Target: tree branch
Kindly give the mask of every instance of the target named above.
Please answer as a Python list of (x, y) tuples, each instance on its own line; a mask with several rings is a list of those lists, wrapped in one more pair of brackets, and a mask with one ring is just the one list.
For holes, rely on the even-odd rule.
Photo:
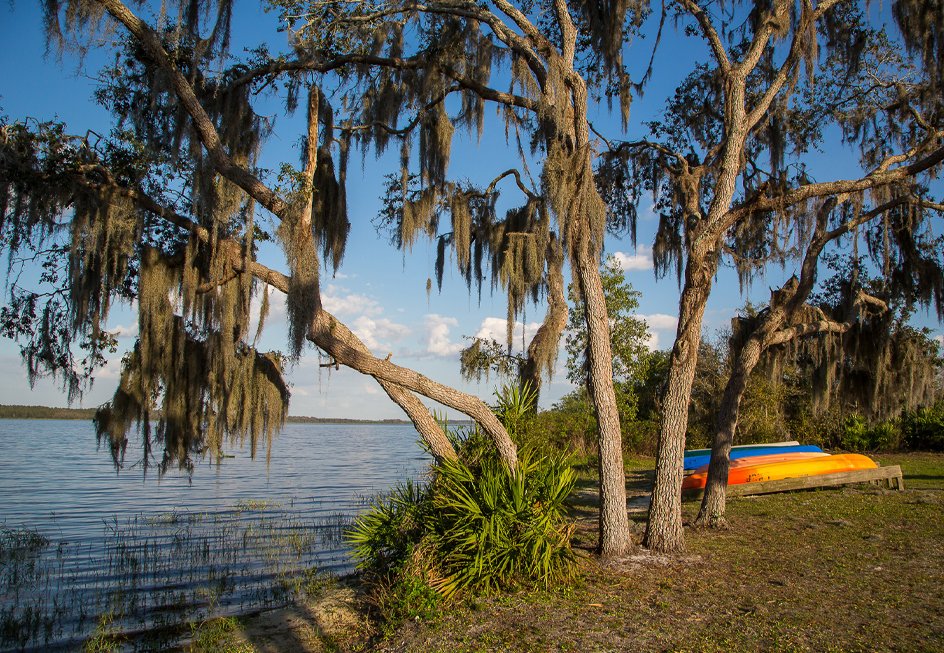
[(711, 22), (710, 18), (702, 7), (697, 4), (694, 0), (680, 0), (679, 4), (684, 8), (695, 18), (699, 25), (703, 36), (708, 43), (711, 50), (721, 70), (726, 74), (730, 71), (731, 65), (725, 49), (720, 37)]
[(276, 216), (281, 216), (288, 207), (285, 201), (253, 175), (233, 161), (225, 150), (213, 123), (200, 103), (191, 85), (173, 62), (154, 31), (119, 0), (98, 0), (103, 7), (134, 36), (148, 54), (169, 76), (178, 98), (191, 118), (202, 143), (206, 149), (216, 170), (243, 190)]

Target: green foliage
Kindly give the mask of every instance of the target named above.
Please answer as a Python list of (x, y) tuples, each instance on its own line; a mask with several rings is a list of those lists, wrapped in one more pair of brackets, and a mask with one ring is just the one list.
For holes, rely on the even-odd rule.
[(902, 438), (904, 445), (911, 450), (938, 451), (944, 451), (944, 399), (931, 406), (924, 407), (911, 411), (907, 411), (902, 414), (901, 422)]
[(856, 451), (895, 450), (899, 448), (900, 438), (900, 430), (896, 421), (884, 421), (871, 424), (861, 415), (855, 413), (845, 418), (838, 445), (840, 449), (851, 451)]
[(192, 638), (191, 643), (187, 650), (191, 653), (252, 653), (256, 650), (251, 643), (239, 641), (238, 637), (241, 627), (238, 619), (234, 617), (222, 617), (192, 625)]
[(490, 592), (519, 580), (535, 581), (546, 586), (571, 570), (573, 555), (569, 541), (571, 529), (566, 523), (564, 503), (573, 488), (576, 478), (567, 460), (563, 457), (538, 459), (525, 450), (519, 457), (519, 468), (513, 477), (498, 458), (486, 458), (477, 473), (461, 461), (445, 461), (439, 468), (432, 499), (436, 521), (430, 540), (439, 555), (445, 576), (434, 584), (446, 597), (463, 590)]
[(82, 649), (83, 653), (113, 653), (121, 650), (126, 639), (117, 627), (113, 625), (115, 617), (113, 613), (105, 613), (100, 616), (96, 630), (83, 644)]
[(542, 440), (547, 451), (569, 452), (573, 455), (585, 459), (596, 456), (596, 435), (597, 423), (593, 405), (585, 388), (581, 387), (563, 396), (552, 408), (537, 415), (532, 425), (532, 440)]
[(491, 449), (484, 450), (473, 435), (461, 450), (461, 458), (436, 464), (430, 484), (424, 487), (409, 483), (399, 487), (357, 520), (349, 536), (359, 568), (380, 581), (391, 617), (399, 617), (431, 607), (423, 585), (448, 598), (461, 592), (486, 593), (520, 582), (548, 585), (571, 572), (574, 558), (570, 545), (571, 525), (567, 522), (564, 502), (574, 487), (576, 477), (566, 456), (540, 457), (527, 448), (520, 451), (519, 466), (514, 476)]
[[(649, 337), (648, 327), (645, 321), (635, 317), (634, 313), (638, 307), (639, 292), (633, 289), (616, 259), (609, 256), (600, 271), (607, 311), (610, 321), (610, 336), (613, 361), (614, 381), (625, 382), (634, 380), (645, 370), (640, 361), (645, 360), (648, 354), (647, 344)], [(572, 307), (568, 317), (568, 334), (566, 338), (567, 362), (567, 378), (573, 383), (582, 385), (587, 382), (587, 352), (589, 345), (585, 306), (575, 287), (572, 283), (567, 291)]]
[(430, 585), (426, 579), (414, 574), (398, 574), (392, 584), (377, 585), (374, 595), (374, 600), (381, 618), (380, 629), (385, 636), (391, 636), (399, 626), (408, 621), (417, 620), (430, 620), (437, 616), (443, 601), (442, 595)]
[(510, 437), (518, 444), (522, 444), (535, 413), (535, 407), (539, 391), (526, 382), (523, 386), (513, 385), (506, 385), (495, 391), (496, 403), (492, 409), (506, 428)]
[(409, 481), (395, 487), (387, 496), (378, 498), (369, 511), (358, 517), (348, 536), (354, 558), (358, 561), (358, 567), (374, 575), (383, 577), (400, 571), (425, 533), (427, 519), (431, 506), (429, 499), (430, 488)]

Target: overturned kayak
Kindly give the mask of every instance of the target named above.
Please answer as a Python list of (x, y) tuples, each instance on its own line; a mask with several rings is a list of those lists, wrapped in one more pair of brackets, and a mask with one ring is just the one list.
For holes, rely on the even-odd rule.
[[(779, 454), (773, 454), (743, 457), (729, 461), (729, 468), (766, 464), (823, 457), (831, 455), (821, 451), (819, 452), (794, 452)], [(694, 470), (695, 474), (708, 471), (708, 463)]]
[[(765, 443), (757, 443), (753, 444), (735, 445), (730, 448), (733, 450), (756, 449), (766, 447), (793, 446), (798, 446), (799, 442), (795, 440), (787, 441)], [(710, 454), (711, 450), (710, 448), (708, 449), (696, 449), (686, 450), (684, 454), (685, 458), (701, 455)]]
[[(787, 446), (768, 446), (732, 449), (730, 455), (731, 460), (753, 456), (794, 453), (807, 452), (817, 452), (822, 453), (822, 449), (814, 445), (791, 445)], [(709, 463), (710, 459), (710, 453), (684, 457), (684, 466), (685, 470), (694, 470)]]
[[(839, 454), (784, 462), (737, 466), (732, 466), (729, 471), (728, 485), (740, 484), (820, 475), (841, 472), (876, 468), (877, 464), (868, 457), (858, 454)], [(707, 471), (692, 474), (685, 478), (682, 486), (683, 490), (703, 489), (706, 483)]]

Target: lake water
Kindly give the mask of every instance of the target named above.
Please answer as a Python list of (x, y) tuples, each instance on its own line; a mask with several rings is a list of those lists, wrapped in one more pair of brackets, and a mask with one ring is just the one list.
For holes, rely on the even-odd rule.
[(289, 424), (274, 442), (268, 466), (263, 452), (253, 461), (247, 451), (234, 450), (220, 463), (199, 463), (191, 475), (173, 469), (160, 478), (153, 467), (144, 475), (132, 434), (123, 471), (116, 473), (107, 449), (97, 450), (92, 424), (84, 421), (0, 420), (0, 526), (3, 530), (0, 588), (0, 649), (73, 647), (96, 627), (102, 615), (114, 619), (116, 629), (135, 631), (178, 622), (182, 605), (191, 619), (219, 613), (234, 613), (283, 603), (299, 590), (298, 572), (312, 567), (336, 575), (353, 569), (342, 536), (343, 527), (375, 496), (404, 479), (421, 477), (431, 460), (419, 447), (413, 426), (380, 424), (360, 425)]

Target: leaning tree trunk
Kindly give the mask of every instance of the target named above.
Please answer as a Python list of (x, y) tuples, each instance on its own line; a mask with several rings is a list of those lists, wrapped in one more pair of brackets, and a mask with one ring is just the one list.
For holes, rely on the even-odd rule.
[(714, 253), (704, 248), (692, 253), (686, 266), (686, 281), (680, 303), (679, 324), (675, 344), (671, 354), (667, 387), (662, 401), (663, 411), (659, 441), (657, 449), (655, 479), (644, 545), (653, 551), (663, 553), (677, 553), (685, 547), (681, 511), (681, 493), (685, 441), (688, 423), (688, 411), (700, 342), (702, 321), (711, 286), (712, 278), (717, 266)]
[(319, 347), (334, 358), (339, 363), (375, 378), (423, 395), (467, 415), (479, 424), (490, 437), (497, 448), (500, 458), (513, 473), (517, 468), (517, 448), (494, 413), (478, 398), (436, 382), (413, 370), (398, 366), (386, 360), (374, 357), (345, 325), (322, 309), (316, 313), (309, 331), (309, 338)]
[(625, 555), (631, 548), (631, 538), (626, 503), (625, 474), (622, 463), (621, 432), (614, 387), (612, 380), (612, 357), (609, 326), (602, 284), (599, 274), (598, 261), (583, 247), (578, 259), (578, 275), (585, 304), (589, 343), (588, 350), (590, 373), (590, 391), (596, 409), (598, 421), (600, 504), (599, 533), (600, 556), (611, 557)]
[(716, 424), (716, 429), (712, 444), (710, 461), (704, 496), (695, 524), (699, 526), (712, 527), (725, 527), (726, 489), (730, 463), (730, 453), (738, 420), (740, 403), (745, 393), (750, 375), (760, 359), (763, 348), (759, 339), (752, 337), (744, 345), (736, 358), (735, 365), (725, 389)]
[[(402, 408), (412, 422), (431, 453), (438, 460), (456, 459), (457, 455), (454, 447), (429, 411), (413, 393), (393, 381), (374, 375), (390, 398)], [(321, 346), (316, 334), (325, 327), (328, 333), (342, 336), (348, 346), (363, 356), (373, 358), (368, 348), (351, 332), (339, 322), (330, 317), (323, 309), (318, 309), (308, 334), (309, 339)], [(285, 293), (289, 290), (289, 278), (255, 262), (250, 262), (248, 269), (256, 278)], [(229, 257), (234, 270), (243, 270), (245, 264), (239, 247), (230, 246)], [(340, 357), (322, 346), (340, 362), (344, 362)], [(320, 307), (320, 292), (316, 300)]]
[(378, 382), (392, 400), (401, 407), (408, 416), (432, 455), (438, 462), (457, 459), (458, 455), (453, 445), (446, 435), (441, 426), (422, 402), (412, 393), (393, 383), (378, 379)]

